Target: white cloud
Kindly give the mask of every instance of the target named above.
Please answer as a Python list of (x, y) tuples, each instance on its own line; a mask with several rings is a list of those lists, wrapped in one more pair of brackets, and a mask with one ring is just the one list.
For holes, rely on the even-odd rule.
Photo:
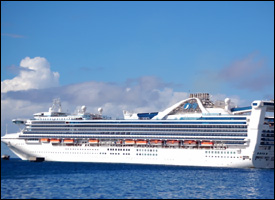
[(59, 73), (57, 72), (53, 72), (51, 71), (49, 62), (44, 58), (42, 57), (36, 57), (32, 59), (29, 57), (27, 57), (22, 60), (21, 59), (20, 65), (24, 70), (20, 71), (19, 75), (14, 78), (9, 80), (5, 80), (1, 82), (1, 93), (3, 93), (11, 91), (16, 91), (34, 89), (41, 89), (50, 87), (54, 87), (59, 85)]
[(1, 119), (9, 118), (11, 119), (15, 118), (19, 118), (32, 117), (33, 114), (40, 111), (45, 108), (45, 103), (41, 103), (37, 104), (34, 103), (29, 100), (23, 100), (5, 99), (1, 99)]
[(42, 110), (46, 111), (48, 111), (44, 109), (46, 108), (45, 103), (41, 103), (37, 104), (31, 101), (32, 100), (27, 100), (9, 99), (11, 98), (3, 99), (1, 97), (1, 135), (5, 133), (6, 131), (6, 125), (8, 125), (8, 133), (18, 132), (19, 130), (17, 126), (13, 124), (12, 123), (12, 119), (20, 118), (25, 119), (27, 119), (32, 118), (33, 114), (38, 112)]
[(239, 89), (244, 89), (252, 91), (261, 91), (266, 88), (270, 86), (273, 90), (274, 82), (274, 70), (269, 69), (265, 59), (261, 58), (260, 57), (259, 53), (252, 53), (239, 60), (233, 62), (228, 66), (224, 68), (219, 72), (218, 77), (224, 81), (235, 87)]
[(224, 66), (219, 70), (208, 69), (204, 69), (199, 72), (194, 79), (193, 85), (195, 89), (203, 90), (209, 92), (219, 92), (224, 91), (225, 87), (233, 88), (237, 91), (239, 90), (259, 93), (265, 91), (265, 93), (268, 93), (268, 96), (274, 96), (274, 67), (266, 62), (268, 61), (258, 53), (254, 52), (249, 54), (248, 55), (237, 60), (233, 61), (226, 66)]

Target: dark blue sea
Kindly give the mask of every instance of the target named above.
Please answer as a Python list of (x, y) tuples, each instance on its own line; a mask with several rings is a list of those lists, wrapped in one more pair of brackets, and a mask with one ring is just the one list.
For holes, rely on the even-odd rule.
[(106, 199), (205, 199), (274, 199), (274, 169), (239, 169), (217, 168), (187, 167), (158, 166), (150, 165), (107, 164), (81, 163), (45, 162), (36, 162), (22, 161), (18, 159), (12, 159), (8, 160), (1, 160), (1, 199)]

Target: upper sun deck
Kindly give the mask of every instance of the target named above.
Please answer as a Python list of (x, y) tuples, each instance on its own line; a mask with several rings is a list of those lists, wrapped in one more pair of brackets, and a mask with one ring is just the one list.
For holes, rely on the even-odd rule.
[(253, 107), (254, 109), (265, 106), (267, 112), (274, 112), (274, 101), (256, 101), (252, 102), (251, 106), (243, 107), (235, 107), (229, 98), (227, 98), (223, 101), (216, 101), (214, 104), (210, 99), (208, 93), (200, 93), (196, 94), (190, 94), (189, 98), (181, 101), (168, 108), (161, 112), (143, 113), (131, 113), (124, 110), (124, 119), (144, 119), (151, 120), (149, 119), (156, 120), (169, 120), (180, 119), (188, 117), (216, 116), (231, 115), (247, 115), (251, 113)]

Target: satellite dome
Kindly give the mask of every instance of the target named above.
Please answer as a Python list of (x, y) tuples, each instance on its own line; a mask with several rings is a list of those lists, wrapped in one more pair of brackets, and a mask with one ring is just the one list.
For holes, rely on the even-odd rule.
[(81, 110), (84, 114), (86, 110), (86, 106), (84, 104), (81, 108)]
[(229, 105), (231, 101), (230, 98), (226, 98), (225, 100), (225, 104), (228, 105)]
[(101, 115), (103, 111), (103, 108), (99, 107), (98, 110), (98, 111)]

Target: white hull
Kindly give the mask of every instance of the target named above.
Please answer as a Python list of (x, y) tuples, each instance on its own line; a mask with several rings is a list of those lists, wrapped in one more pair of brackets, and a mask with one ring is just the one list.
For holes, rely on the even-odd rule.
[(191, 166), (212, 167), (250, 168), (256, 167), (259, 168), (274, 168), (274, 161), (270, 161), (254, 163), (252, 161), (252, 156), (246, 158), (247, 154), (246, 150), (226, 149), (212, 149), (208, 148), (196, 149), (192, 149), (168, 147), (167, 148), (127, 146), (99, 146), (95, 145), (89, 146), (81, 145), (83, 146), (70, 146), (66, 145), (60, 146), (49, 143), (30, 144), (26, 144), (24, 140), (14, 139), (9, 141), (9, 148), (18, 156), (23, 160), (27, 160), (31, 157), (43, 157), (47, 161), (74, 162), (85, 162), (108, 163), (148, 164), (159, 165)]

